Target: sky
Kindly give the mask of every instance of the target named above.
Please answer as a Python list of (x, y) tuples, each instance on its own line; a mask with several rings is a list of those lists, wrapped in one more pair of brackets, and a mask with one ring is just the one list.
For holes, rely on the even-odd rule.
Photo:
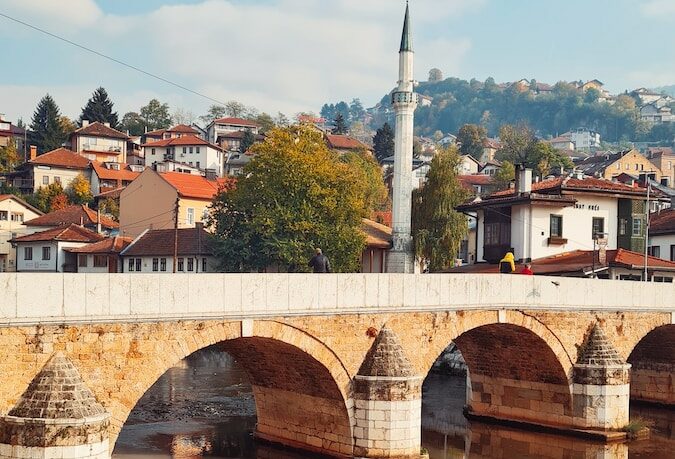
[[(236, 100), (262, 111), (292, 115), (301, 111), (319, 111), (322, 103), (359, 98), (368, 108), (396, 85), (399, 47), (405, 1), (399, 0), (0, 0), (0, 12), (152, 73), (218, 101)], [(675, 0), (411, 0), (417, 80), (426, 81), (430, 67), (440, 68), (446, 76), (483, 80), (491, 75), (498, 83), (526, 78), (543, 82), (600, 79), (612, 93), (630, 89), (675, 84), (675, 50), (672, 25), (675, 18)], [(215, 102), (157, 80), (21, 25), (0, 16), (0, 45), (3, 49), (0, 70), (0, 111), (5, 119), (29, 121), (37, 102), (46, 93), (53, 95), (63, 114), (75, 119), (95, 88), (105, 86), (121, 116), (156, 98), (198, 118)]]

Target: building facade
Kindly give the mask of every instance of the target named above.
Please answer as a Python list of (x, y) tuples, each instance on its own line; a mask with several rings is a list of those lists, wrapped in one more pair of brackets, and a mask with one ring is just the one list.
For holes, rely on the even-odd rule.
[(0, 195), (0, 272), (11, 272), (16, 271), (16, 252), (12, 246), (10, 240), (19, 236), (28, 234), (37, 231), (26, 226), (25, 222), (38, 217), (43, 213), (29, 204), (22, 199), (16, 196), (8, 194)]
[(171, 138), (148, 143), (142, 145), (143, 155), (146, 161), (145, 165), (149, 166), (169, 160), (184, 164), (204, 171), (208, 170), (212, 171), (219, 177), (223, 175), (224, 156), (221, 148), (193, 135), (187, 135), (179, 137)]
[(74, 131), (71, 135), (70, 141), (72, 150), (93, 161), (123, 163), (127, 163), (127, 143), (129, 136), (115, 129), (111, 128), (109, 123), (93, 122), (82, 120), (82, 127)]

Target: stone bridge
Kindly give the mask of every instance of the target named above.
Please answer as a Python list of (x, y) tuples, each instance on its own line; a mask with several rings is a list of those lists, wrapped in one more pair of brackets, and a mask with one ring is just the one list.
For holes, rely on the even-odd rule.
[(126, 419), (138, 401), (166, 370), (193, 352), (214, 345), (231, 354), (247, 371), (255, 392), (258, 437), (285, 445), (339, 457), (418, 458), (420, 453), (421, 384), (438, 355), (454, 341), (467, 361), (471, 380), (470, 415), (611, 437), (628, 423), (629, 398), (675, 406), (675, 290), (672, 284), (645, 284), (637, 282), (504, 275), (300, 274), (207, 274), (192, 276), (129, 274), (0, 274), (0, 458), (108, 458)]

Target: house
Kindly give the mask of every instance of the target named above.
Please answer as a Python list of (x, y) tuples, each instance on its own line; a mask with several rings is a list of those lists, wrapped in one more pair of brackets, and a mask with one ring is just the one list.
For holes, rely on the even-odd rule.
[(15, 252), (11, 246), (10, 240), (18, 236), (32, 233), (34, 230), (25, 226), (24, 222), (43, 215), (41, 211), (35, 208), (22, 199), (14, 195), (8, 194), (0, 194), (0, 272), (12, 272), (16, 270), (16, 265)]
[(618, 176), (623, 172), (636, 175), (645, 172), (653, 173), (655, 181), (661, 181), (661, 170), (638, 151), (634, 149), (614, 153), (599, 153), (594, 156), (590, 156), (575, 164), (575, 169), (580, 171), (589, 176), (604, 178), (610, 180)]
[[(223, 133), (219, 136), (220, 141), (217, 143), (226, 151), (235, 152), (239, 152), (241, 148), (241, 143), (244, 136), (247, 131), (243, 130), (244, 131), (235, 131)], [(254, 138), (254, 142), (262, 142), (265, 137), (261, 134), (252, 134)]]
[(141, 173), (145, 166), (125, 164), (114, 162), (99, 163), (98, 161), (92, 161), (91, 166), (90, 181), (92, 193), (97, 195), (104, 192), (127, 186), (130, 183)]
[(675, 261), (675, 209), (672, 208), (650, 215), (649, 240), (648, 252), (653, 256), (671, 261)]
[(608, 95), (608, 92), (604, 88), (604, 83), (596, 79), (592, 79), (580, 85), (578, 88), (585, 92), (590, 89), (596, 90), (602, 95)]
[(122, 251), (132, 242), (131, 238), (116, 236), (112, 236), (96, 242), (77, 247), (70, 247), (63, 249), (67, 253), (77, 257), (76, 268), (76, 272), (81, 273), (118, 273), (122, 272), (122, 267), (119, 256)]
[(386, 272), (386, 259), (387, 251), (391, 248), (392, 232), (391, 227), (385, 225), (368, 219), (362, 219), (361, 230), (366, 235), (366, 246), (361, 257), (361, 273), (382, 273)]
[(343, 153), (365, 151), (370, 151), (371, 148), (354, 138), (347, 135), (329, 134), (325, 134), (324, 137), (327, 147), (339, 153)]
[(470, 155), (461, 155), (457, 167), (457, 172), (461, 175), (465, 175), (478, 174), (480, 169), (481, 165), (478, 160), (477, 160)]
[(171, 138), (148, 143), (141, 145), (146, 166), (152, 166), (157, 163), (167, 160), (177, 161), (201, 170), (212, 170), (218, 176), (222, 176), (224, 158), (222, 148), (194, 135), (187, 135), (183, 136)]
[(231, 177), (235, 177), (242, 174), (245, 166), (254, 158), (253, 154), (249, 153), (233, 153), (235, 152), (229, 154), (225, 164), (225, 174)]
[(429, 107), (432, 105), (433, 101), (433, 97), (422, 94), (418, 94), (418, 102), (421, 107)]
[[(602, 279), (638, 281), (643, 280), (645, 259), (644, 254), (624, 249), (598, 249), (594, 250), (575, 250), (536, 259), (530, 262), (532, 271), (537, 275), (572, 277), (596, 277)], [(649, 280), (655, 282), (665, 282), (672, 283), (675, 276), (675, 263), (648, 255), (647, 264)], [(452, 268), (444, 272), (453, 273), (472, 273), (495, 274), (499, 272), (498, 265), (483, 263)], [(515, 274), (523, 270), (524, 264), (516, 264)]]
[(115, 129), (111, 128), (109, 123), (93, 122), (82, 120), (82, 127), (76, 130), (71, 134), (70, 141), (71, 149), (88, 159), (103, 162), (108, 162), (127, 163), (127, 143), (129, 136)]
[(174, 253), (176, 256), (176, 273), (202, 273), (217, 272), (217, 264), (212, 247), (211, 236), (203, 227), (203, 225), (199, 224), (193, 228), (150, 230), (146, 230), (121, 252), (123, 272), (136, 273), (149, 273), (174, 272)]
[(647, 156), (651, 162), (653, 164), (661, 171), (661, 184), (670, 187), (675, 187), (675, 155), (671, 147), (652, 147), (648, 149)]
[(640, 120), (652, 124), (656, 124), (667, 123), (675, 121), (675, 117), (672, 113), (670, 107), (666, 105), (658, 106), (656, 102), (647, 104), (640, 107)]
[(166, 139), (179, 138), (183, 136), (200, 136), (201, 132), (193, 127), (182, 124), (177, 125), (167, 129), (160, 129), (147, 132), (141, 136), (141, 143), (148, 143)]
[(575, 130), (567, 132), (561, 135), (561, 137), (569, 137), (574, 145), (574, 149), (587, 151), (594, 150), (600, 147), (601, 143), (601, 137), (599, 133), (586, 128), (579, 128)]
[(493, 160), (489, 160), (481, 165), (479, 172), (484, 175), (493, 176), (502, 168), (502, 163), (494, 158)]
[(154, 170), (158, 172), (175, 172), (198, 175), (206, 175), (202, 170), (190, 165), (168, 159), (161, 162), (158, 162), (153, 165)]
[(632, 91), (629, 95), (638, 100), (640, 105), (645, 105), (655, 103), (659, 106), (666, 105), (674, 101), (672, 97), (664, 94), (655, 92), (651, 90), (644, 88), (639, 88)]
[(518, 260), (531, 260), (570, 251), (593, 249), (598, 239), (610, 250), (621, 248), (638, 252), (644, 251), (645, 235), (645, 207), (646, 189), (580, 175), (554, 178), (532, 184), (532, 170), (517, 170), (516, 188), (498, 192), (459, 206), (458, 211), (475, 213), (477, 220), (477, 262), (496, 263), (511, 249)]
[(145, 165), (145, 160), (142, 155), (141, 140), (141, 136), (131, 136), (127, 141), (127, 163), (131, 165)]
[(74, 178), (82, 173), (89, 181), (90, 175), (89, 165), (90, 160), (70, 150), (63, 148), (56, 149), (38, 156), (35, 146), (31, 146), (30, 155), (30, 160), (19, 167), (17, 171), (6, 174), (8, 184), (27, 194), (33, 193), (42, 187), (55, 183), (60, 183), (63, 188), (67, 188)]
[(551, 139), (545, 142), (550, 144), (554, 149), (561, 150), (575, 150), (575, 144), (572, 140), (571, 135), (563, 135)]
[[(147, 167), (133, 182), (123, 189), (120, 195), (120, 233), (124, 236), (134, 237), (142, 233), (145, 229), (164, 229), (173, 228), (177, 221), (178, 228), (191, 228), (208, 217), (209, 208), (215, 195), (222, 189), (232, 185), (232, 180), (174, 172), (159, 172)], [(176, 209), (179, 213), (176, 219)]]
[(219, 145), (221, 141), (220, 137), (226, 134), (233, 132), (249, 130), (254, 134), (259, 134), (260, 127), (254, 122), (240, 118), (232, 117), (227, 117), (225, 118), (219, 118), (212, 121), (206, 128), (208, 142)]
[(470, 192), (472, 196), (483, 196), (489, 194), (494, 191), (493, 178), (491, 175), (479, 174), (473, 174), (469, 175), (458, 175), (458, 179), (463, 188)]
[(91, 231), (106, 235), (111, 234), (115, 234), (119, 229), (119, 224), (107, 216), (103, 215), (85, 205), (72, 205), (62, 209), (38, 216), (25, 221), (25, 226), (32, 232), (43, 231), (47, 229), (52, 229), (73, 224), (83, 227)]
[(17, 150), (23, 159), (25, 158), (26, 152), (26, 130), (17, 126), (12, 124), (10, 121), (4, 120), (2, 114), (0, 114), (0, 148), (6, 146), (12, 141), (15, 145)]
[(480, 162), (485, 163), (495, 161), (495, 157), (496, 153), (501, 147), (501, 145), (497, 139), (487, 138), (483, 142), (483, 151), (480, 158)]
[(455, 145), (457, 142), (457, 138), (455, 135), (451, 134), (447, 134), (437, 142), (440, 146), (444, 146)]
[(17, 272), (76, 272), (76, 256), (66, 251), (67, 248), (78, 247), (104, 239), (104, 236), (75, 224), (70, 224), (27, 235), (19, 236), (10, 240), (11, 244), (16, 247)]

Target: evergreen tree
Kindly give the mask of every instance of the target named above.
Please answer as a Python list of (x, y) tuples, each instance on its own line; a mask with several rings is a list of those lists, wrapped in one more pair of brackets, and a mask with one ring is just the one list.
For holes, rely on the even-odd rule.
[(339, 112), (338, 114), (334, 121), (335, 123), (335, 128), (333, 129), (333, 133), (336, 134), (342, 135), (347, 134), (348, 131), (346, 123), (344, 117)]
[(240, 145), (240, 149), (239, 150), (241, 154), (246, 153), (251, 146), (255, 143), (255, 137), (251, 130), (247, 128), (244, 132)]
[(413, 237), (416, 255), (431, 272), (442, 270), (451, 266), (460, 248), (461, 242), (468, 232), (468, 223), (465, 215), (456, 211), (455, 207), (463, 203), (468, 198), (468, 193), (459, 182), (457, 168), (459, 161), (459, 156), (455, 147), (450, 147), (438, 152), (432, 159), (426, 182), (423, 186), (413, 192)]
[(30, 127), (31, 131), (30, 142), (37, 146), (38, 155), (60, 147), (66, 141), (67, 136), (63, 129), (60, 119), (60, 110), (52, 97), (48, 93), (39, 102), (33, 115)]
[(391, 127), (387, 122), (381, 128), (377, 130), (375, 136), (373, 137), (374, 153), (376, 157), (380, 162), (384, 159), (394, 154), (394, 133)]
[(118, 114), (113, 111), (113, 103), (110, 99), (107, 92), (103, 87), (99, 87), (94, 92), (83, 109), (79, 119), (80, 126), (82, 125), (82, 121), (86, 120), (90, 122), (110, 123), (111, 128), (117, 128), (118, 124)]

